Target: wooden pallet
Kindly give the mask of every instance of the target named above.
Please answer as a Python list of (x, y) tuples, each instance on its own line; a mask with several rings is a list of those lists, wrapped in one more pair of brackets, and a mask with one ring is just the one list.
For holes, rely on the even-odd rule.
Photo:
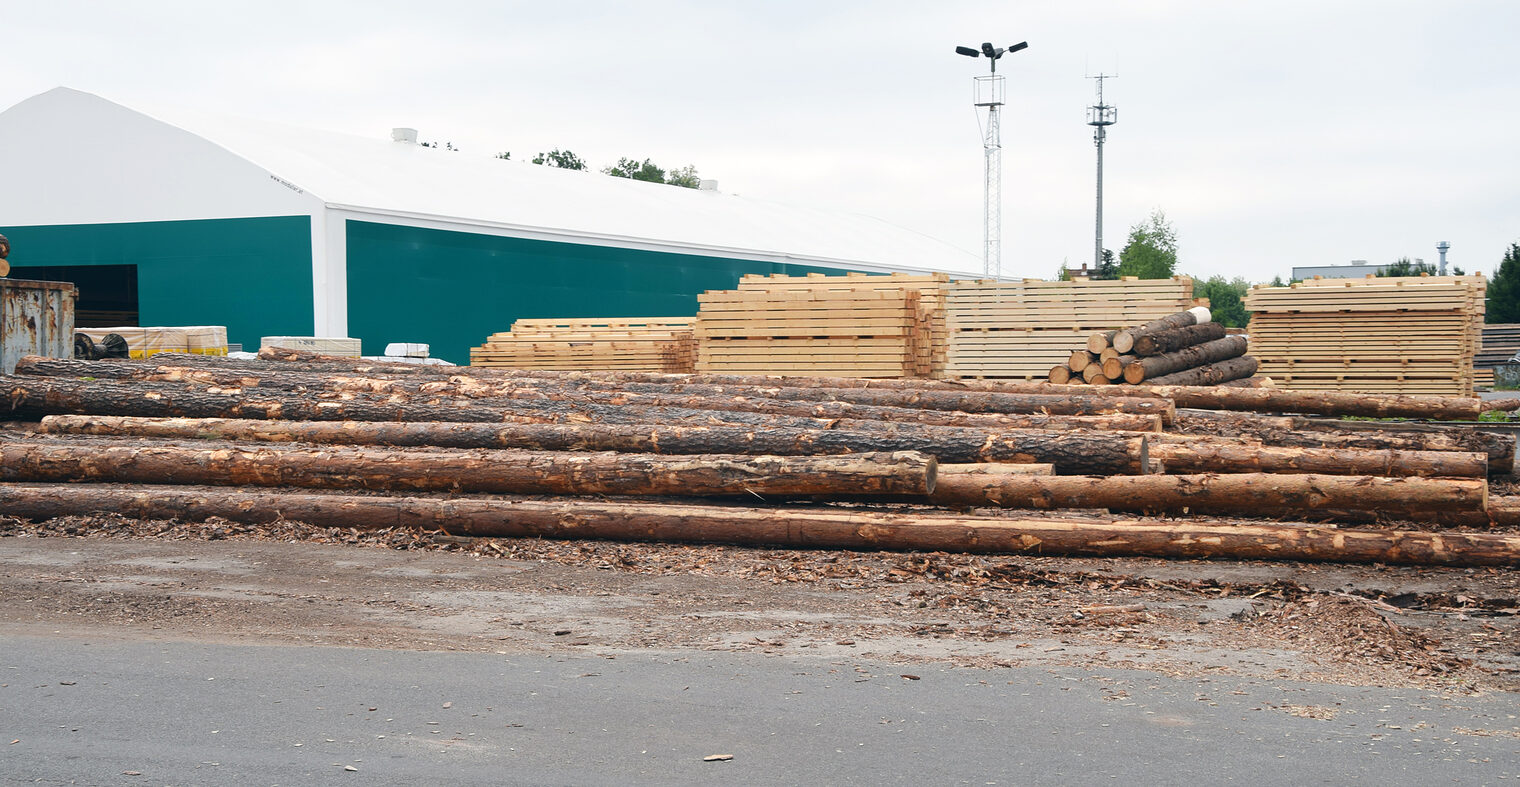
[(752, 284), (749, 290), (710, 291), (699, 296), (699, 310), (694, 330), (697, 344), (696, 370), (705, 373), (817, 375), (861, 377), (910, 377), (927, 375), (932, 367), (930, 324), (922, 310), (919, 291), (905, 286), (791, 286), (772, 279)]
[(484, 344), (471, 350), (471, 366), (556, 370), (646, 371), (679, 373), (693, 371), (695, 361), (694, 318), (609, 318), (605, 319), (525, 319), (513, 322), (511, 330), (490, 335)]
[(951, 283), (946, 293), (946, 314), (949, 342), (946, 375), (955, 378), (1045, 379), (1052, 367), (1067, 361), (1072, 351), (1083, 346), (1089, 333), (1138, 325), (1193, 306), (1191, 278), (1175, 277), (1171, 279), (1054, 282), (1039, 280), (1004, 282), (986, 280)]
[(1471, 395), (1473, 388), (1473, 363), (1480, 346), (1485, 284), (1482, 276), (1440, 277), (1425, 276), (1354, 279), (1315, 279), (1284, 287), (1254, 286), (1245, 299), (1246, 310), (1254, 312), (1249, 330), (1253, 354), (1259, 361), (1261, 374), (1272, 376), (1283, 388), (1453, 395)]

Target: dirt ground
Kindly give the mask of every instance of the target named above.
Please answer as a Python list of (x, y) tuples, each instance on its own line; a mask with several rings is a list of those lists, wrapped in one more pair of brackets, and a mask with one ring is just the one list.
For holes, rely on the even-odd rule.
[(1459, 692), (1520, 691), (1520, 573), (1499, 569), (1448, 569), (1289, 563), (999, 557), (515, 539), (466, 539), (399, 531), (328, 530), (291, 522), (261, 528), (220, 521), (192, 524), (91, 516), (32, 523), (0, 518), (0, 631), (88, 636), (495, 652), (577, 652), (612, 656), (644, 650), (721, 650), (881, 659), (904, 666), (928, 662), (981, 666), (1044, 664), (1147, 669), (1178, 676), (1237, 675), (1357, 685), (1415, 686)]

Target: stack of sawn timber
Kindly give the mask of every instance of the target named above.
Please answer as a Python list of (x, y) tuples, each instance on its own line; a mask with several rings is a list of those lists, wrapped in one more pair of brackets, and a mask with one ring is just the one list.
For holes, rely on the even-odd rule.
[(946, 292), (946, 318), (949, 335), (947, 375), (952, 378), (1045, 380), (1052, 367), (1067, 360), (1072, 348), (1081, 346), (1091, 332), (1147, 323), (1192, 306), (1193, 281), (1185, 276), (1164, 280), (1144, 280), (1128, 277), (1120, 280), (1086, 280), (1055, 282), (1027, 279), (1020, 282), (983, 281), (955, 282)]
[(1253, 314), (1249, 331), (1262, 374), (1269, 375), (1284, 388), (1300, 390), (1340, 390), (1357, 392), (1467, 396), (1472, 395), (1474, 358), (1480, 345), (1486, 285), (1482, 275), (1435, 277), (1368, 277), (1364, 279), (1311, 279), (1285, 287), (1253, 286), (1244, 303)]
[(671, 317), (665, 318), (570, 319), (519, 319), (505, 332), (492, 334), (482, 346), (471, 349), (471, 366), (553, 370), (615, 370), (681, 373), (693, 371), (695, 344), (691, 317)]
[(933, 373), (933, 314), (947, 275), (917, 276), (894, 274), (886, 276), (745, 277), (737, 290), (709, 291), (698, 296), (699, 308), (695, 325), (698, 348), (696, 368), (700, 373), (821, 375), (890, 378), (927, 376)]
[(1510, 364), (1516, 355), (1520, 355), (1520, 324), (1485, 324), (1481, 330), (1481, 346), (1474, 359), (1474, 388), (1491, 389), (1495, 382), (1495, 368)]
[[(1487, 565), (1520, 565), (1520, 539), (1491, 533), (1347, 528), (1302, 522), (1413, 521), (1424, 527), (1513, 525), (1520, 507), (1487, 495), (1486, 470), (1513, 467), (1515, 442), (1465, 429), (1340, 429), (1337, 423), (1244, 411), (1471, 418), (1482, 409), (1476, 400), (1324, 394), (1213, 387), (1076, 388), (1043, 384), (440, 368), (337, 359), (272, 350), (261, 361), (159, 356), (152, 361), (84, 362), (26, 358), (0, 384), (11, 417), (42, 422), (35, 435), (16, 430), (0, 448), (0, 514), (33, 518), (108, 512), (151, 518), (224, 518), (241, 522), (299, 520), (324, 527), (430, 527), (458, 535), (540, 536), (1018, 553), (1298, 559)], [(1263, 516), (1300, 524), (1222, 521), (1217, 516)], [(1162, 513), (1176, 519), (1135, 519), (1127, 513)]]
[(1224, 327), (1213, 321), (1208, 307), (1198, 306), (1147, 323), (1138, 327), (1097, 332), (1087, 337), (1085, 346), (1072, 352), (1066, 362), (1052, 367), (1047, 376), (1051, 383), (1093, 384), (1214, 385), (1251, 378), (1257, 371), (1257, 360), (1247, 355), (1248, 339), (1245, 335), (1227, 335)]

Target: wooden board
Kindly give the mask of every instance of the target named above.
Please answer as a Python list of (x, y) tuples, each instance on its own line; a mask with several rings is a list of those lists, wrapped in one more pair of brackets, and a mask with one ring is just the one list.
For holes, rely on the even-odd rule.
[(692, 328), (694, 317), (668, 318), (538, 319), (517, 320), (509, 331), (490, 335), (482, 346), (470, 349), (471, 366), (530, 369), (643, 371), (680, 373), (694, 371), (696, 344)]

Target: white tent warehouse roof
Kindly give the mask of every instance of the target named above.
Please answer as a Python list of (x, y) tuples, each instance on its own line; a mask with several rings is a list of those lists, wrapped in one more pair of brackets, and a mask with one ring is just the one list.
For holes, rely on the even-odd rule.
[[(419, 298), (427, 292), (397, 278), (407, 275), (396, 250), (427, 241), (366, 236), (372, 224), (564, 245), (559, 256), (543, 247), (479, 250), (453, 287), (529, 282), (559, 292), (563, 309), (576, 304), (567, 282), (540, 281), (542, 268), (620, 251), (568, 275), (586, 284), (606, 316), (653, 315), (694, 299), (693, 287), (720, 287), (740, 273), (812, 270), (971, 270), (980, 266), (974, 254), (886, 222), (850, 213), (809, 209), (728, 194), (649, 183), (392, 141), (387, 135), (368, 138), (179, 110), (144, 113), (77, 90), (58, 87), (0, 112), (0, 168), (7, 186), (0, 190), (0, 224), (16, 243), (14, 264), (58, 264), (137, 263), (144, 320), (191, 315), (156, 313), (152, 272), (126, 256), (84, 247), (77, 236), (24, 231), (105, 225), (303, 217), (309, 277), (298, 287), (294, 270), (284, 270), (286, 290), (304, 289), (308, 304), (276, 333), (353, 334), (384, 319), (351, 324), (350, 314), (373, 306), (374, 290), (360, 293), (379, 277)], [(519, 316), (595, 316), (523, 313), (524, 304), (556, 304), (556, 300), (524, 297), (519, 305), (503, 302), (491, 325)], [(619, 304), (594, 288), (599, 277), (644, 293)], [(446, 267), (436, 255), (410, 261), (423, 283)], [(641, 280), (640, 269), (659, 280), (662, 264), (679, 260), (666, 282)], [(188, 250), (156, 247), (152, 259), (187, 256)], [(161, 297), (163, 302), (183, 303), (184, 288)], [(251, 225), (222, 224), (229, 233), (251, 230)], [(231, 262), (227, 254), (206, 252), (206, 258)], [(216, 322), (214, 313), (201, 313), (195, 322)], [(280, 223), (278, 232), (294, 237), (292, 228)], [(266, 252), (285, 261), (291, 252)], [(487, 271), (484, 262), (509, 266)]]

